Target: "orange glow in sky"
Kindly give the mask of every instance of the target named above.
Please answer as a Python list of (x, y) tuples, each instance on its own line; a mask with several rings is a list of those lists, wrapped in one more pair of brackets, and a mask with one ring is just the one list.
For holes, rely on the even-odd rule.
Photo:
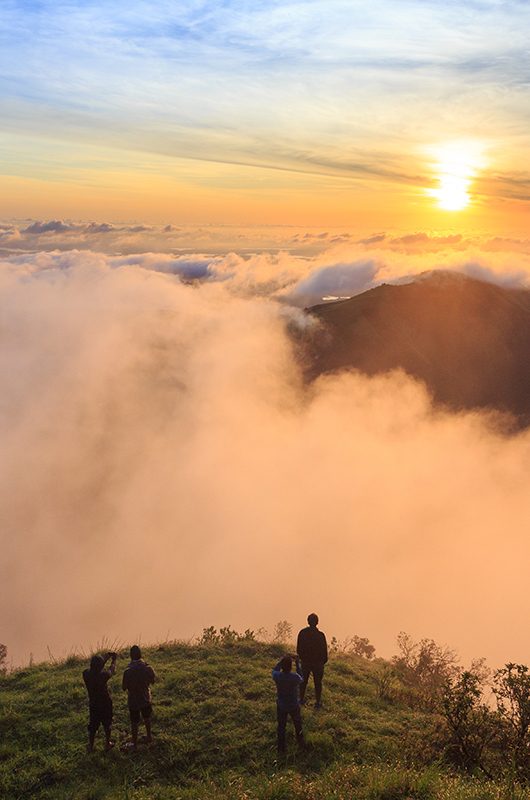
[[(1, 16), (2, 130), (0, 134), (0, 217), (25, 217), (163, 221), (245, 224), (442, 226), (447, 223), (448, 212), (467, 212), (460, 221), (451, 213), (451, 224), (523, 229), (530, 201), (530, 169), (527, 115), (520, 96), (518, 59), (527, 46), (530, 10), (527, 4), (477, 2), (462, 13), (461, 4), (402, 0), (378, 0), (371, 4), (347, 4), (342, 0), (263, 2), (160, 3), (147, 15), (140, 0), (124, 4), (74, 0), (64, 14), (62, 5), (48, 0), (36, 4), (16, 0)], [(419, 154), (436, 142), (463, 142), (467, 145), (443, 144), (428, 164)], [(472, 143), (478, 132), (488, 145), (488, 165)]]

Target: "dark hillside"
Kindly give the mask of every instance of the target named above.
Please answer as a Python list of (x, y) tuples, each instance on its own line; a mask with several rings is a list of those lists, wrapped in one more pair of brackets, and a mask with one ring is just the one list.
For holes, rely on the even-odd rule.
[(490, 408), (516, 415), (520, 425), (530, 422), (530, 291), (504, 288), (456, 274), (435, 271), (409, 284), (381, 286), (347, 300), (316, 306), (309, 310), (323, 323), (323, 328), (310, 347), (310, 377), (333, 371), (353, 368), (370, 375), (399, 368), (425, 382), (435, 401), (455, 409)]

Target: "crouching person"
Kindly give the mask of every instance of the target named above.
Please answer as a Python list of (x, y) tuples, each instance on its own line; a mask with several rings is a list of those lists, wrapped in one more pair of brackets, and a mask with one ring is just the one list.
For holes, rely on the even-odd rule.
[(150, 685), (154, 683), (156, 679), (154, 671), (141, 657), (141, 649), (135, 644), (130, 650), (131, 662), (125, 670), (123, 675), (122, 688), (128, 692), (128, 705), (131, 722), (132, 743), (133, 749), (137, 749), (139, 723), (142, 716), (146, 729), (146, 742), (150, 744), (152, 740), (151, 721), (152, 710)]
[(293, 662), (293, 656), (285, 655), (272, 670), (272, 676), (277, 688), (277, 743), (279, 755), (285, 753), (286, 747), (286, 726), (289, 715), (293, 721), (298, 745), (304, 747), (304, 742), (299, 697), (299, 688), (303, 680), (301, 672), (300, 661), (296, 655), (296, 672), (292, 672)]
[[(89, 704), (89, 721), (88, 728), (89, 736), (88, 751), (92, 752), (94, 748), (95, 736), (101, 724), (106, 736), (105, 750), (109, 750), (114, 746), (111, 740), (111, 729), (113, 714), (113, 706), (107, 683), (116, 672), (116, 653), (107, 653), (105, 658), (95, 654), (91, 659), (89, 668), (83, 671), (83, 679), (88, 692)], [(105, 665), (110, 658), (111, 662), (109, 668), (104, 670)]]

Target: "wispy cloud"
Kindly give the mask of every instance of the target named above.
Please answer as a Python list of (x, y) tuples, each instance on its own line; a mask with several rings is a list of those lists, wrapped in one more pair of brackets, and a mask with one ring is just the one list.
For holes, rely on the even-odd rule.
[[(3, 5), (0, 26), (0, 79), (4, 130), (19, 135), (96, 144), (114, 150), (123, 148), (170, 158), (189, 158), (329, 174), (354, 178), (414, 182), (418, 174), (410, 159), (420, 145), (443, 134), (462, 136), (477, 132), (495, 142), (508, 137), (519, 153), (527, 142), (517, 138), (527, 130), (530, 102), (526, 89), (530, 76), (526, 36), (530, 23), (530, 7), (523, 3), (378, 0), (370, 4), (340, 0), (239, 3), (228, 0), (172, 2), (64, 2), (11, 0)], [(39, 166), (37, 146), (33, 169), (48, 176), (49, 168), (45, 153)], [(23, 159), (10, 168), (23, 170)]]

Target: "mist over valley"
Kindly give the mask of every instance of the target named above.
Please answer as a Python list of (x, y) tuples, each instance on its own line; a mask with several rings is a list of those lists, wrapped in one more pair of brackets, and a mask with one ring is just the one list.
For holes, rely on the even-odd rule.
[[(189, 256), (150, 253), (128, 256), (76, 250), (10, 254), (2, 259), (1, 396), (3, 547), (2, 578), (7, 600), (2, 635), (14, 663), (89, 647), (102, 640), (190, 638), (209, 624), (256, 628), (287, 618), (295, 625), (316, 607), (330, 636), (368, 635), (382, 655), (393, 652), (396, 634), (402, 629), (451, 644), (466, 658), (484, 655), (494, 662), (529, 658), (524, 625), (530, 609), (526, 591), (528, 494), (525, 477), (530, 457), (528, 429), (528, 292), (522, 279), (494, 271), (500, 255), (483, 255), (480, 278), (470, 276), (465, 258), (458, 272), (419, 275), (432, 268), (431, 236), (418, 253), (370, 252), (371, 245), (357, 245), (349, 261), (332, 249), (300, 260), (297, 255)], [(332, 294), (353, 299), (303, 309), (307, 301)], [(444, 254), (444, 269), (456, 269), (453, 250)]]

